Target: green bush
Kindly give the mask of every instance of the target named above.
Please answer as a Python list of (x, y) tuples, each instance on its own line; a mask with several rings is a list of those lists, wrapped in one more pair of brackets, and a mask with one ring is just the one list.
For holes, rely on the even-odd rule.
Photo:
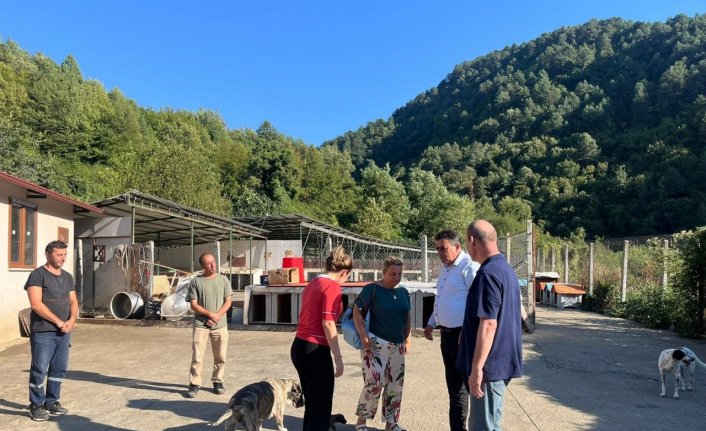
[(675, 237), (679, 255), (678, 260), (680, 264), (672, 281), (670, 295), (670, 313), (674, 328), (681, 336), (694, 337), (704, 332), (704, 309), (706, 305), (706, 228), (700, 228), (692, 232), (682, 232)]
[(627, 301), (625, 305), (625, 313), (626, 317), (633, 319), (648, 327), (653, 328), (667, 329), (671, 327), (671, 319), (669, 295), (662, 287), (656, 284), (649, 283), (629, 292), (627, 296)]
[(620, 297), (619, 286), (613, 283), (598, 281), (594, 288), (594, 295), (585, 295), (582, 308), (587, 310), (610, 315), (622, 317), (623, 315), (623, 308), (620, 302)]

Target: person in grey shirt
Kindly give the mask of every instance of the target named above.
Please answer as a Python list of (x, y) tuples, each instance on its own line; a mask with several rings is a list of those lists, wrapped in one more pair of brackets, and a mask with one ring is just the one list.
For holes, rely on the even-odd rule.
[(458, 372), (456, 365), (459, 337), (464, 318), (466, 299), (470, 286), (479, 267), (463, 249), (458, 234), (452, 230), (445, 230), (435, 235), (436, 249), (443, 266), (437, 282), (437, 292), (434, 304), (434, 310), (424, 330), (425, 337), (429, 340), (433, 340), (433, 329), (440, 328), (441, 350), (445, 371), (445, 375), (449, 399), (449, 422), (451, 431), (466, 431), (469, 405), (469, 395), (464, 384), (464, 377)]
[(186, 299), (190, 304), (195, 314), (194, 319), (192, 349), (192, 359), (189, 377), (189, 388), (186, 396), (192, 399), (196, 396), (201, 386), (203, 361), (206, 347), (210, 338), (214, 360), (214, 366), (211, 378), (215, 393), (222, 395), (225, 391), (223, 381), (226, 359), (228, 340), (229, 339), (226, 315), (232, 304), (232, 290), (228, 279), (217, 272), (217, 266), (214, 256), (209, 253), (205, 253), (200, 256), (199, 261), (203, 269), (203, 274), (196, 277), (191, 281)]

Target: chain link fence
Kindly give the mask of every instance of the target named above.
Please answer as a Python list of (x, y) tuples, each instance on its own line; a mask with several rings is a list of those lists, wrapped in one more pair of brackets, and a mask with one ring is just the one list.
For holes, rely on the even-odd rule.
[(535, 308), (534, 267), (534, 247), (532, 229), (528, 227), (527, 231), (507, 236), (498, 240), (498, 245), (500, 250), (505, 256), (508, 262), (514, 270), (520, 283), (522, 299), (522, 305), (534, 324)]
[(81, 317), (106, 317), (110, 315), (111, 301), (114, 295), (120, 292), (134, 292), (144, 299), (148, 298), (152, 287), (152, 249), (146, 244), (108, 244), (84, 246), (79, 247), (81, 261), (77, 265), (80, 271), (77, 282), (77, 294), (79, 302)]
[(669, 249), (674, 246), (672, 236), (640, 236), (611, 239), (600, 239), (590, 243), (566, 243), (556, 246), (546, 246), (537, 248), (537, 271), (559, 273), (561, 281), (582, 285), (591, 296), (595, 287), (601, 285), (621, 286), (620, 300), (624, 302), (627, 294), (633, 289), (646, 284), (667, 286), (669, 278)]

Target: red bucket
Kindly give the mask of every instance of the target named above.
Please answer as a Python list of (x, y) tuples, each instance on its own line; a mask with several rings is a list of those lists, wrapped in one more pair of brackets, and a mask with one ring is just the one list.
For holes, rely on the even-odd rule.
[(302, 283), (306, 282), (304, 272), (303, 257), (295, 257), (291, 256), (289, 257), (283, 257), (282, 268), (297, 268), (299, 275), (299, 282)]

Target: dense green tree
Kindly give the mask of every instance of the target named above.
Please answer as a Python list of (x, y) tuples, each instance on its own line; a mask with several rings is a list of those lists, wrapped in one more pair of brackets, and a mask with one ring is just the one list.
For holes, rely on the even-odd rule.
[[(367, 201), (373, 200), (376, 204), (378, 208), (390, 215), (392, 222), (392, 226), (389, 230), (390, 234), (386, 236), (386, 239), (401, 239), (404, 235), (404, 230), (410, 215), (410, 203), (405, 191), (404, 185), (391, 174), (391, 170), (389, 164), (381, 169), (371, 162), (361, 173), (361, 191), (363, 198)], [(358, 214), (364, 213), (368, 210), (364, 206), (359, 209)]]
[[(706, 224), (706, 208), (702, 203), (706, 186), (697, 164), (701, 158), (706, 130), (706, 60), (703, 48), (706, 38), (706, 15), (691, 17), (679, 15), (662, 23), (631, 22), (619, 19), (593, 20), (583, 25), (562, 28), (520, 45), (514, 45), (458, 65), (444, 80), (395, 111), (385, 126), (378, 123), (355, 132), (357, 153), (379, 165), (418, 167), (435, 173), (451, 191), (479, 199), (489, 197), (495, 209), (504, 196), (521, 199), (531, 206), (534, 219), (555, 234), (567, 234), (585, 225), (588, 235), (620, 236), (669, 232)], [(335, 139), (325, 144), (344, 148), (348, 140)], [(470, 174), (467, 181), (459, 180), (463, 171)], [(355, 165), (361, 170), (367, 162), (362, 160)], [(676, 213), (690, 214), (688, 220)]]
[(410, 219), (408, 226), (408, 237), (413, 239), (422, 234), (432, 237), (441, 230), (452, 229), (463, 232), (474, 216), (473, 202), (468, 199), (447, 191), (440, 179), (430, 172), (412, 168), (407, 183), (407, 192), (411, 206)]

